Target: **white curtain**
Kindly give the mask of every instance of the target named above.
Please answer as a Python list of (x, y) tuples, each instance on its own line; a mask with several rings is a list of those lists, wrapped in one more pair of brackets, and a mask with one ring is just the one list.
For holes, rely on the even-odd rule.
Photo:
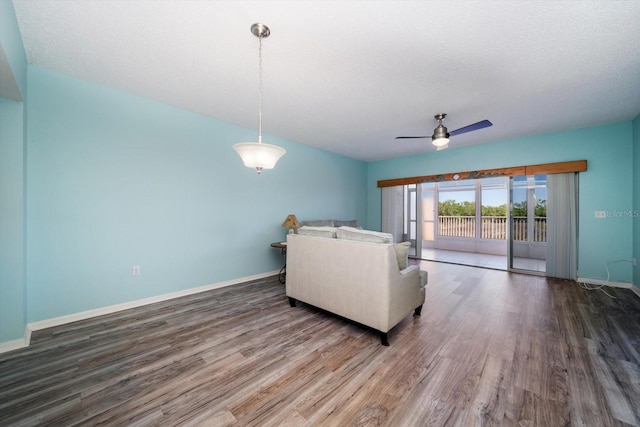
[(576, 280), (577, 275), (577, 191), (577, 173), (564, 173), (547, 175), (547, 239), (546, 276)]
[(382, 210), (381, 214), (382, 224), (382, 231), (393, 235), (394, 242), (403, 242), (403, 186), (396, 186), (392, 187), (382, 187)]

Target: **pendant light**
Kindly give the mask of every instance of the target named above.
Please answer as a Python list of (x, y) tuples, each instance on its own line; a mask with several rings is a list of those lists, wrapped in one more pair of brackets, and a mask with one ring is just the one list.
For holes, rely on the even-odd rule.
[(262, 77), (262, 39), (270, 36), (270, 30), (265, 24), (256, 23), (251, 26), (251, 31), (259, 40), (259, 127), (258, 142), (244, 142), (238, 143), (233, 146), (234, 150), (239, 154), (245, 166), (256, 169), (259, 175), (263, 169), (270, 169), (274, 168), (277, 162), (286, 152), (283, 148), (275, 145), (262, 143), (262, 88), (263, 84)]

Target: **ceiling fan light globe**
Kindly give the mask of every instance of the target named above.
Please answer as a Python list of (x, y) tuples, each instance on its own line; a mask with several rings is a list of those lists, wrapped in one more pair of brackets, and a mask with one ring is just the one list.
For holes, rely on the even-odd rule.
[(446, 146), (449, 142), (449, 138), (447, 137), (435, 137), (435, 134), (433, 138), (432, 136), (432, 142), (434, 146), (439, 147)]

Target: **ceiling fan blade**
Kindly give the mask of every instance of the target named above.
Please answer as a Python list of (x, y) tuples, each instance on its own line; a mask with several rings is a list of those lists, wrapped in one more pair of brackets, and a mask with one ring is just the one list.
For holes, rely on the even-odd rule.
[(466, 126), (455, 130), (450, 132), (450, 136), (453, 136), (473, 131), (481, 129), (492, 126), (492, 123), (488, 120), (485, 120), (472, 124)]
[(427, 138), (431, 138), (431, 136), (399, 136), (394, 139), (412, 139)]

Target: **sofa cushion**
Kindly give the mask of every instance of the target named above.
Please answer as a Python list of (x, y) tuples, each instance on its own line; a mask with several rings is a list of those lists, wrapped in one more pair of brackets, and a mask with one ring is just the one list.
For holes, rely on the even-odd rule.
[(359, 225), (358, 220), (351, 220), (347, 221), (337, 220), (333, 220), (334, 226), (337, 227), (341, 227), (345, 226), (361, 229), (363, 228)]
[(351, 227), (343, 227), (345, 226), (337, 228), (336, 234), (338, 239), (359, 241), (375, 243), (393, 243), (393, 237), (390, 233), (385, 233), (368, 230), (363, 230)]
[(332, 220), (312, 220), (308, 221), (304, 221), (302, 222), (302, 226), (321, 227), (334, 227), (334, 221)]
[(398, 266), (400, 270), (407, 268), (408, 262), (408, 252), (411, 246), (411, 242), (403, 242), (394, 244), (394, 248), (396, 255)]
[(324, 226), (303, 226), (297, 229), (299, 235), (311, 236), (315, 237), (336, 238), (336, 228), (332, 227)]

